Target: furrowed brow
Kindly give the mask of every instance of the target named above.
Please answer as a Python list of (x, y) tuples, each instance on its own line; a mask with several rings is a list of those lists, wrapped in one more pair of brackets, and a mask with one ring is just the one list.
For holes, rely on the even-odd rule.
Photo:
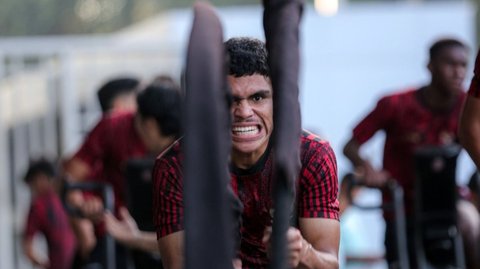
[(264, 97), (268, 97), (272, 95), (272, 94), (270, 90), (260, 90), (254, 93), (255, 94), (250, 95), (250, 97), (259, 96)]

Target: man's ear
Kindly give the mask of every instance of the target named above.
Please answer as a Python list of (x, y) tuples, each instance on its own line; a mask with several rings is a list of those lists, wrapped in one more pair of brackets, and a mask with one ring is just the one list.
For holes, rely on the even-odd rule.
[(154, 119), (151, 117), (146, 117), (148, 118), (144, 118), (144, 122), (145, 126), (149, 129), (155, 128), (156, 127), (156, 123)]
[(157, 121), (152, 117), (147, 117), (149, 118), (145, 119), (146, 123), (145, 123), (148, 129), (150, 130), (154, 130), (161, 134), (161, 129)]
[(427, 64), (427, 68), (431, 73), (432, 71), (432, 64), (430, 60)]

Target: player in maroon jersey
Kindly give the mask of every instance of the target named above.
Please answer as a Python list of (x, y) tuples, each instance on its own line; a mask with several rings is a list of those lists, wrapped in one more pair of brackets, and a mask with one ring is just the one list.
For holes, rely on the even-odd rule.
[[(69, 220), (59, 197), (55, 190), (53, 182), (55, 175), (55, 169), (52, 163), (45, 160), (39, 160), (31, 163), (25, 176), (24, 180), (29, 185), (31, 192), (31, 206), (27, 217), (23, 241), (23, 245), (24, 253), (34, 265), (41, 268), (62, 269), (70, 269), (72, 264), (76, 248), (76, 241), (75, 236), (70, 226)], [(33, 242), (34, 236), (38, 233), (43, 234), (46, 240), (48, 248), (48, 260), (43, 260), (36, 254)]]
[(111, 79), (102, 85), (97, 92), (98, 100), (103, 114), (113, 113), (121, 111), (135, 111), (137, 106), (135, 98), (140, 82), (139, 80), (133, 77), (118, 77)]
[[(161, 82), (149, 85), (137, 95), (137, 112), (118, 112), (104, 116), (88, 135), (78, 151), (66, 164), (65, 171), (72, 181), (85, 181), (95, 168), (101, 167), (101, 171), (96, 171), (97, 178), (91, 180), (110, 183), (113, 187), (115, 202), (115, 213), (119, 218), (118, 209), (126, 205), (126, 195), (124, 174), (127, 161), (133, 158), (143, 158), (149, 156), (156, 156), (175, 140), (180, 132), (180, 125), (181, 97), (177, 86), (172, 83)], [(91, 220), (98, 223), (103, 217), (103, 206), (98, 198), (90, 196), (86, 198), (78, 191), (71, 191), (68, 196), (69, 203), (78, 208)], [(89, 220), (76, 218), (74, 223), (79, 235), (83, 256), (86, 257), (95, 245), (95, 241), (91, 236), (92, 224)], [(101, 237), (104, 231), (96, 230)], [(101, 162), (101, 166), (96, 165)]]
[[(408, 89), (381, 98), (374, 109), (353, 129), (352, 137), (344, 147), (344, 154), (352, 163), (354, 167), (362, 176), (366, 184), (373, 186), (381, 186), (390, 178), (397, 180), (404, 190), (408, 240), (410, 258), (415, 258), (412, 222), (411, 218), (413, 214), (415, 173), (414, 168), (414, 151), (423, 146), (438, 146), (447, 145), (458, 142), (457, 131), (460, 112), (464, 103), (465, 95), (462, 85), (466, 74), (468, 49), (462, 42), (454, 39), (443, 39), (434, 43), (430, 49), (430, 59), (427, 67), (431, 74), (431, 84), (417, 88)], [(362, 157), (359, 152), (362, 144), (369, 140), (377, 131), (384, 131), (386, 135), (382, 169), (375, 169), (367, 159)], [(396, 257), (392, 238), (394, 234), (392, 214), (385, 212), (384, 217), (386, 221), (386, 255), (389, 263), (395, 262)], [(468, 202), (462, 201), (458, 206), (460, 226), (464, 225), (468, 226), (468, 222), (464, 217), (479, 217)], [(465, 236), (467, 232), (477, 228), (471, 227), (463, 229), (464, 235), (464, 241), (468, 246), (467, 250), (472, 248), (477, 244), (471, 235)], [(467, 255), (467, 262), (471, 264), (470, 268), (476, 268), (473, 264), (476, 259), (472, 255)], [(387, 202), (392, 199), (384, 193), (383, 200)]]
[(459, 130), (460, 141), (476, 164), (477, 168), (480, 167), (480, 50), (475, 63), (474, 72), (474, 76), (472, 79), (461, 118)]
[[(269, 260), (267, 251), (270, 241), (270, 230), (273, 214), (272, 188), (273, 174), (273, 150), (270, 137), (273, 130), (273, 111), (272, 90), (267, 63), (267, 55), (264, 43), (256, 39), (244, 38), (233, 38), (225, 43), (230, 61), (228, 81), (232, 90), (233, 100), (231, 114), (233, 121), (231, 133), (232, 137), (231, 165), (230, 170), (232, 189), (243, 204), (242, 223), (240, 231), (240, 247), (238, 255), (244, 268), (268, 268)], [(298, 143), (301, 148), (301, 169), (297, 179), (296, 212), (296, 227), (289, 228), (287, 236), (290, 265), (295, 268), (338, 268), (339, 222), (337, 167), (335, 156), (329, 144), (310, 133), (304, 131)], [(171, 269), (183, 268), (183, 209), (182, 154), (180, 150), (180, 141), (157, 160), (154, 172), (154, 212), (161, 255), (166, 268)]]

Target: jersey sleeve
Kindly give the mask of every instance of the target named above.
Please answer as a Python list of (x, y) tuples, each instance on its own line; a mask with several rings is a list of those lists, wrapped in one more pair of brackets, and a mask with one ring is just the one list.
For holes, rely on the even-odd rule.
[(24, 233), (23, 235), (25, 240), (30, 240), (33, 238), (36, 233), (41, 231), (42, 216), (42, 212), (44, 212), (41, 207), (37, 206), (37, 204), (33, 203), (30, 208), (26, 219), (26, 223), (24, 229)]
[(299, 184), (298, 199), (298, 216), (301, 218), (320, 218), (339, 219), (338, 183), (336, 157), (330, 145), (326, 142), (321, 142), (311, 149), (312, 153), (308, 155), (307, 162), (302, 165)]
[(392, 103), (392, 98), (384, 97), (378, 101), (376, 106), (353, 130), (353, 137), (358, 144), (362, 144), (369, 140), (378, 130), (387, 129), (393, 115), (393, 111), (394, 107)]
[(103, 117), (87, 136), (80, 148), (76, 153), (74, 157), (86, 163), (92, 171), (93, 171), (97, 163), (102, 160), (104, 155), (106, 151), (108, 138), (108, 129), (109, 122), (107, 117)]
[(158, 239), (167, 235), (184, 229), (183, 222), (184, 215), (182, 171), (180, 167), (174, 158), (161, 158), (156, 160), (156, 161), (153, 173), (154, 185), (154, 222)]
[(468, 96), (469, 95), (476, 98), (480, 98), (480, 49), (478, 53), (477, 52), (477, 57), (475, 63), (474, 71), (474, 75), (471, 82), (468, 92)]

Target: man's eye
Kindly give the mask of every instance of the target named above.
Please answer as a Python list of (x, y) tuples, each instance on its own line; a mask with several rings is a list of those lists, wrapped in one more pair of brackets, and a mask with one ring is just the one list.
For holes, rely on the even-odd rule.
[(259, 95), (256, 95), (252, 97), (252, 100), (256, 102), (260, 101), (264, 98), (263, 97)]

